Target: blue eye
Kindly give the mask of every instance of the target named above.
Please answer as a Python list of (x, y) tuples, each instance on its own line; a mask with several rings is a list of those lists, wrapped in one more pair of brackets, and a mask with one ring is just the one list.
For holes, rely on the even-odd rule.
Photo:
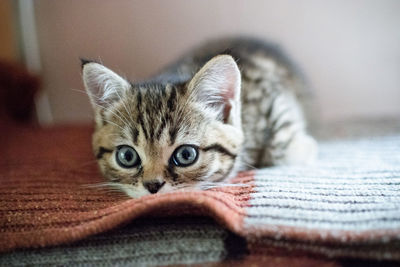
[(116, 158), (117, 163), (122, 167), (125, 168), (132, 168), (138, 166), (141, 162), (139, 157), (137, 153), (134, 148), (131, 147), (126, 145), (122, 145), (117, 147)]
[(172, 157), (172, 161), (176, 166), (181, 167), (186, 167), (191, 165), (195, 163), (198, 157), (198, 148), (192, 145), (182, 145), (175, 150)]

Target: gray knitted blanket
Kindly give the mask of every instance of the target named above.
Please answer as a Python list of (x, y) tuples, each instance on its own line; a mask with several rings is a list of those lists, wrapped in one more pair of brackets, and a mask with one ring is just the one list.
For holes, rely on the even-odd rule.
[(248, 215), (245, 219), (245, 226), (249, 232), (255, 231), (257, 236), (263, 235), (269, 237), (264, 243), (274, 246), (285, 247), (295, 247), (321, 253), (333, 257), (337, 256), (388, 259), (395, 259), (400, 260), (400, 135), (361, 139), (357, 140), (324, 142), (320, 144), (320, 160), (315, 166), (303, 167), (280, 167), (258, 170), (255, 175), (255, 184), (256, 192), (251, 195), (250, 205), (247, 209)]

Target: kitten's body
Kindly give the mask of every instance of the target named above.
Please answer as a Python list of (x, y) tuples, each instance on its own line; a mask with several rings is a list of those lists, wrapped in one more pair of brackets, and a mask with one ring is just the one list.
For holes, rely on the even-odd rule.
[[(200, 187), (211, 182), (219, 182), (250, 166), (261, 167), (282, 164), (310, 163), (316, 156), (316, 142), (306, 134), (304, 117), (296, 97), (306, 92), (301, 75), (285, 56), (274, 46), (253, 40), (243, 39), (226, 39), (210, 43), (194, 50), (153, 78), (145, 82), (132, 85), (99, 64), (93, 63), (83, 65), (84, 81), (96, 113), (96, 131), (94, 135), (93, 144), (103, 174), (131, 196), (135, 197), (159, 191), (166, 192), (182, 187)], [(133, 168), (119, 168), (115, 158), (120, 145), (127, 145), (134, 148), (140, 158), (140, 166)], [(190, 165), (182, 167), (173, 160), (179, 148), (185, 145), (191, 145), (198, 151), (196, 161)], [(157, 183), (156, 190), (152, 190), (153, 183)]]
[(241, 72), (242, 83), (241, 88), (241, 110), (242, 126), (245, 138), (244, 137), (243, 151), (240, 155), (243, 162), (255, 167), (262, 167), (282, 164), (305, 163), (311, 162), (315, 155), (316, 146), (308, 143), (314, 140), (305, 140), (306, 144), (304, 148), (312, 150), (304, 152), (302, 147), (293, 151), (286, 149), (297, 134), (305, 134), (306, 121), (298, 101), (300, 97), (304, 103), (309, 93), (299, 69), (285, 55), (278, 46), (258, 40), (238, 38), (232, 39), (228, 38), (208, 43), (195, 49), (170, 66), (166, 68), (158, 75), (149, 80), (149, 82), (160, 83), (187, 83), (201, 67), (216, 55), (223, 54), (229, 54), (235, 59)]

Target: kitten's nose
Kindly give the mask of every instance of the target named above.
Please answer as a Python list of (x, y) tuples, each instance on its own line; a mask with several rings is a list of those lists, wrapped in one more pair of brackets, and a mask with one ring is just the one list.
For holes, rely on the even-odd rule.
[(160, 189), (165, 183), (165, 181), (161, 182), (157, 181), (148, 181), (150, 182), (146, 182), (143, 184), (146, 189), (152, 194), (153, 194), (157, 193)]

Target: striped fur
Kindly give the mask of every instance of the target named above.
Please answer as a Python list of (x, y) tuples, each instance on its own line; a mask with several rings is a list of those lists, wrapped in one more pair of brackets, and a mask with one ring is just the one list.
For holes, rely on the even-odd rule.
[[(285, 164), (307, 163), (312, 161), (316, 154), (316, 142), (306, 133), (304, 117), (296, 97), (304, 88), (302, 80), (293, 66), (276, 47), (253, 40), (233, 39), (210, 43), (194, 50), (153, 78), (143, 83), (131, 84), (107, 68), (95, 62), (83, 61), (83, 80), (95, 112), (96, 130), (93, 136), (93, 148), (103, 174), (113, 183), (132, 197), (139, 197), (150, 193), (143, 184), (155, 182), (164, 184), (158, 192), (168, 192), (174, 190), (201, 187), (201, 183), (219, 182), (234, 175), (239, 170), (253, 166), (258, 167)], [(178, 167), (171, 163), (171, 157), (176, 148), (185, 144), (198, 147), (199, 158), (193, 165), (186, 167)], [(121, 168), (116, 161), (116, 148), (121, 145), (129, 145), (136, 150), (142, 163), (134, 168)]]

